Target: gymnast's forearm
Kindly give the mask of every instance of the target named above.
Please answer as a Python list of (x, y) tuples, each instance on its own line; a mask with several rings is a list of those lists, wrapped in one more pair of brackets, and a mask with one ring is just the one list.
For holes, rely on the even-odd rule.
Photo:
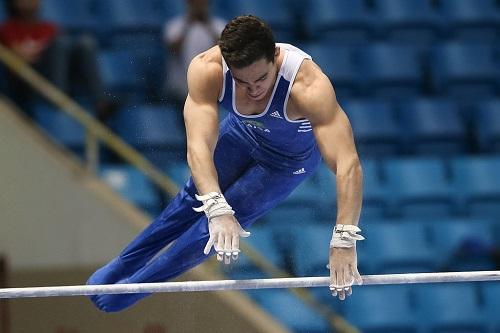
[(336, 187), (337, 193), (337, 224), (352, 225), (358, 225), (362, 203), (362, 189), (363, 175), (361, 165), (358, 158), (353, 158), (352, 160), (343, 165), (339, 163), (336, 177), (337, 183)]
[(221, 191), (218, 182), (218, 177), (213, 160), (213, 154), (209, 147), (203, 144), (192, 144), (188, 149), (188, 164), (191, 171), (191, 174), (199, 194), (205, 194), (211, 192), (215, 192), (220, 193)]

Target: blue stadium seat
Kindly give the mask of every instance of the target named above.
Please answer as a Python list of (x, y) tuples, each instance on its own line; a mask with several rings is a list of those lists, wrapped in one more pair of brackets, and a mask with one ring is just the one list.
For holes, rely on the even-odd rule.
[(479, 217), (497, 217), (500, 213), (500, 179), (498, 176), (498, 170), (500, 170), (500, 157), (465, 157), (452, 160), (452, 176), (455, 183), (457, 203), (458, 207), (463, 207), (463, 212)]
[(474, 135), (477, 140), (480, 151), (487, 153), (500, 153), (500, 99), (491, 99), (493, 100), (483, 101), (477, 103), (473, 113), (474, 121)]
[(498, 315), (498, 310), (500, 307), (500, 282), (496, 281), (497, 282), (487, 282), (480, 285), (480, 288), (482, 299), (484, 299), (485, 307), (485, 312), (488, 319), (489, 332), (494, 333), (500, 333), (500, 318)]
[(120, 97), (124, 96), (128, 98), (136, 99), (143, 99), (144, 91), (144, 87), (146, 82), (143, 76), (143, 66), (134, 53), (129, 50), (123, 50), (121, 51), (103, 51), (99, 54), (98, 59), (99, 68), (105, 89), (110, 95)]
[(0, 5), (0, 20), (3, 21), (4, 21), (7, 16), (7, 14), (4, 2), (3, 1)]
[(185, 161), (186, 150), (184, 129), (180, 120), (181, 115), (176, 110), (168, 108), (164, 106), (142, 106), (125, 108), (118, 112), (112, 121), (112, 126), (121, 137), (126, 141), (138, 149), (150, 160), (158, 166), (166, 168), (170, 163), (180, 161)]
[[(154, 31), (159, 34), (161, 27), (165, 20), (163, 9), (164, 9), (163, 1), (153, 0), (136, 1), (132, 0), (101, 0), (99, 3), (99, 10), (102, 21), (112, 33), (118, 32), (147, 31)], [(178, 5), (178, 1), (172, 1), (171, 7)]]
[(66, 31), (75, 32), (81, 32), (83, 31), (96, 33), (101, 31), (102, 23), (99, 18), (98, 5), (98, 1), (92, 0), (64, 1), (66, 0), (45, 0), (41, 2), (41, 15), (44, 19), (59, 23)]
[(363, 271), (368, 274), (393, 273), (422, 272), (426, 272), (433, 271), (436, 266), (436, 253), (431, 247), (428, 233), (426, 227), (421, 223), (409, 221), (401, 221), (400, 223), (379, 221), (371, 221), (362, 225), (363, 233), (366, 239), (360, 243), (364, 248), (364, 252), (361, 256)]
[(153, 186), (146, 176), (138, 170), (130, 166), (120, 166), (104, 165), (100, 173), (100, 178), (114, 190), (121, 195), (127, 200), (145, 210), (152, 215), (157, 213), (159, 203)]
[[(153, 8), (155, 8), (155, 6), (160, 9), (160, 17), (166, 20), (176, 16), (186, 14), (186, 0), (147, 0), (153, 3), (149, 5)], [(212, 11), (225, 5), (227, 5), (227, 0), (211, 0), (210, 4)]]
[(371, 286), (358, 288), (354, 287), (354, 296), (347, 299), (343, 305), (345, 309), (343, 313), (346, 320), (357, 327), (364, 333), (383, 333), (387, 332), (396, 333), (414, 333), (418, 332), (417, 326), (418, 318), (415, 313), (415, 309), (412, 307), (409, 287), (404, 286)]
[(431, 0), (410, 1), (402, 0), (378, 0), (374, 2), (376, 15), (379, 20), (379, 24), (383, 34), (393, 40), (408, 43), (415, 43), (425, 45), (435, 40), (438, 34), (440, 25), (439, 18)]
[(311, 224), (306, 227), (302, 226), (291, 226), (290, 229), (292, 236), (289, 242), (295, 245), (291, 246), (294, 273), (298, 276), (321, 276), (328, 275), (328, 271), (326, 268), (329, 258), (329, 245), (333, 231), (334, 221), (332, 223), (323, 225)]
[(302, 206), (294, 207), (285, 202), (270, 210), (263, 218), (266, 224), (287, 225), (287, 226), (294, 225), (300, 225), (304, 226), (313, 223), (319, 219), (318, 216), (319, 212), (306, 206)]
[(168, 164), (166, 169), (165, 171), (168, 177), (170, 177), (179, 187), (183, 187), (184, 185), (190, 177), (190, 171), (189, 167), (187, 163), (182, 161), (183, 162), (173, 162)]
[(431, 65), (434, 89), (440, 94), (449, 94), (455, 98), (477, 100), (494, 94), (497, 86), (499, 72), (494, 57), (494, 51), (491, 45), (485, 44), (458, 42), (450, 42), (446, 44), (437, 46), (432, 53)]
[(449, 216), (454, 213), (454, 202), (452, 182), (449, 179), (445, 162), (439, 159), (423, 158), (385, 160), (383, 164), (384, 173), (388, 184), (388, 190), (391, 194), (391, 206), (393, 212), (397, 215), (401, 214), (406, 217), (428, 217)]
[(468, 135), (463, 118), (457, 104), (447, 99), (428, 99), (420, 98), (418, 99), (413, 99), (401, 104), (398, 113), (404, 130), (405, 142), (405, 152), (420, 155), (430, 155), (451, 156), (467, 152), (468, 145)]
[(447, 284), (421, 285), (415, 287), (416, 295), (416, 302), (418, 309), (418, 317), (426, 319), (420, 321), (420, 325), (425, 331), (430, 332), (443, 333), (447, 332), (462, 333), (485, 333), (487, 328), (487, 320), (481, 307), (479, 301), (479, 292), (473, 284)]
[(386, 98), (403, 98), (412, 97), (422, 93), (423, 77), (422, 71), (423, 63), (423, 59), (421, 53), (417, 47), (410, 45), (406, 45), (399, 43), (392, 43), (380, 42), (367, 45), (359, 49), (357, 60), (363, 73), (365, 93)]
[(352, 47), (346, 46), (335, 46), (332, 42), (324, 41), (319, 41), (319, 42), (307, 44), (303, 47), (304, 51), (308, 53), (312, 56), (314, 62), (318, 64), (326, 75), (330, 78), (334, 86), (336, 94), (340, 100), (342, 97), (357, 95), (359, 91), (359, 82), (361, 78), (361, 74), (354, 62), (354, 51)]
[(361, 161), (363, 172), (363, 202), (361, 214), (361, 220), (379, 218), (381, 218), (388, 214), (388, 198), (391, 197), (387, 187), (387, 183), (382, 180), (380, 165), (375, 159), (370, 159)]
[(361, 158), (367, 158), (394, 155), (398, 153), (400, 149), (400, 139), (399, 126), (395, 117), (394, 111), (391, 105), (385, 102), (378, 100), (367, 99), (365, 100), (347, 100), (341, 104), (348, 116), (352, 126), (357, 147)]
[(449, 36), (478, 41), (483, 41), (489, 43), (493, 43), (497, 38), (500, 26), (499, 19), (499, 10), (498, 3), (493, 0), (439, 0), (441, 14), (444, 18), (444, 27)]
[(255, 0), (251, 1), (243, 0), (233, 0), (226, 3), (227, 7), (231, 9), (231, 17), (250, 14), (254, 15), (264, 20), (273, 30), (277, 42), (289, 42), (296, 39), (296, 25), (291, 11), (287, 1), (283, 0), (268, 1), (266, 0)]
[[(281, 269), (286, 270), (285, 254), (279, 242), (279, 238), (276, 233), (276, 227), (266, 225), (264, 226), (257, 226), (246, 229), (251, 232), (250, 238), (240, 239), (241, 242), (249, 245), (268, 261), (272, 264)], [(246, 252), (242, 251), (239, 256), (238, 260), (233, 264), (223, 270), (233, 279), (266, 278), (270, 277), (266, 273), (261, 271), (250, 259)], [(284, 235), (278, 235), (282, 237)]]
[(438, 255), (441, 269), (439, 271), (462, 271), (485, 270), (495, 270), (495, 266), (491, 257), (491, 251), (495, 245), (495, 239), (492, 226), (489, 220), (483, 219), (472, 219), (448, 219), (429, 225), (433, 247)]
[(330, 328), (326, 320), (286, 290), (273, 290), (261, 290), (254, 294), (257, 303), (273, 317), (282, 323), (293, 332), (302, 333), (322, 333), (330, 331)]
[(371, 18), (363, 0), (312, 0), (307, 3), (307, 5), (302, 7), (302, 12), (304, 16), (305, 26), (309, 39), (314, 39), (318, 38), (330, 40), (338, 44), (359, 44), (364, 42), (369, 38), (371, 27)]
[(34, 106), (34, 112), (33, 116), (37, 123), (57, 142), (79, 154), (83, 154), (85, 143), (85, 129), (74, 119), (65, 113), (52, 106), (45, 104), (38, 104)]

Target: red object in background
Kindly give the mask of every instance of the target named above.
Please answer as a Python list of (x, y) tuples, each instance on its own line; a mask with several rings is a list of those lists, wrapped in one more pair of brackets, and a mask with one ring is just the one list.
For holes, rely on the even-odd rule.
[(12, 19), (7, 21), (0, 25), (0, 42), (8, 47), (12, 47), (13, 45), (22, 43), (29, 41), (46, 46), (52, 42), (58, 34), (59, 30), (55, 24), (47, 22), (38, 22), (28, 23)]

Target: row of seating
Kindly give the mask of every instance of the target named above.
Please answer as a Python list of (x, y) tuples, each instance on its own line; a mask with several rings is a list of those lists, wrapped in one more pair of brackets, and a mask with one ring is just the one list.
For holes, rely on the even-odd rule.
[(500, 292), (500, 284), (495, 282), (478, 285), (468, 284), (420, 285), (411, 287), (407, 286), (375, 286), (355, 288), (356, 296), (346, 301), (343, 307), (343, 313), (347, 319), (358, 326), (362, 332), (372, 333), (377, 332), (475, 332), (491, 333), (500, 331), (500, 321), (497, 315)]
[[(373, 160), (363, 161), (364, 177), (364, 185), (362, 219), (377, 219), (391, 217), (439, 218), (472, 216), (477, 217), (497, 217), (500, 210), (500, 184), (496, 174), (500, 167), (500, 159), (496, 157), (463, 157), (453, 159), (451, 164), (439, 159), (397, 159), (387, 160), (380, 164)], [(299, 186), (288, 199), (270, 212), (264, 219), (271, 224), (301, 224), (313, 221), (332, 221), (336, 215), (336, 190), (335, 179), (326, 167), (322, 166), (318, 172)], [(137, 170), (121, 166), (103, 166), (103, 170), (112, 174), (119, 174), (123, 185), (117, 187), (113, 181), (111, 185), (124, 196), (140, 206), (159, 209), (157, 197), (148, 179)], [(172, 165), (165, 171), (179, 186), (183, 185), (189, 176), (189, 171), (184, 161)]]
[[(377, 158), (402, 155), (431, 156), (452, 156), (470, 153), (500, 153), (500, 99), (481, 100), (471, 105), (464, 107), (452, 99), (436, 98), (417, 98), (398, 103), (392, 103), (378, 99), (344, 99), (339, 102), (348, 115), (352, 126), (359, 154), (363, 158)], [(109, 124), (123, 139), (138, 149), (159, 166), (165, 166), (170, 161), (185, 160), (185, 135), (181, 112), (174, 108), (162, 105), (138, 105), (119, 110)], [(59, 141), (70, 148), (82, 150), (85, 141), (83, 130), (78, 124), (66, 115), (45, 104), (39, 104), (34, 109), (34, 118)], [(220, 119), (224, 118), (228, 112), (221, 110)]]
[[(360, 226), (366, 239), (357, 243), (359, 271), (365, 274), (480, 270), (496, 270), (500, 264), (497, 254), (500, 245), (497, 240), (500, 233), (500, 225), (497, 219), (456, 219), (436, 218), (431, 221), (424, 219), (380, 220), (361, 220)], [(260, 221), (249, 229), (253, 235), (245, 240), (262, 254), (269, 261), (289, 273), (299, 276), (319, 276), (328, 274), (326, 266), (328, 262), (329, 245), (335, 220), (331, 220), (326, 223), (320, 224), (313, 221), (302, 221), (302, 223), (273, 224)], [(265, 276), (243, 253), (237, 264), (227, 268), (226, 273), (234, 278), (257, 278)]]
[(471, 152), (494, 153), (499, 152), (500, 124), (500, 100), (496, 99), (477, 100), (476, 102), (464, 106), (452, 98), (413, 98), (397, 103), (392, 103), (379, 99), (366, 99), (341, 99), (340, 104), (348, 115), (352, 126), (359, 154), (363, 157), (382, 157), (401, 154), (428, 155), (443, 155), (447, 156)]
[[(394, 35), (403, 39), (412, 38), (430, 38), (437, 33), (466, 36), (472, 31), (474, 38), (487, 38), (495, 35), (499, 28), (498, 19), (500, 9), (495, 0), (431, 0), (413, 1), (391, 0), (313, 0), (308, 2), (306, 7), (301, 1), (277, 0), (273, 1), (259, 0), (250, 1), (242, 0), (221, 0), (212, 2), (213, 12), (227, 19), (243, 13), (252, 13), (267, 20), (280, 37), (289, 38), (297, 34), (297, 30), (304, 28), (310, 38), (321, 36), (349, 42), (361, 39), (374, 33)], [(69, 3), (63, 0), (43, 0), (43, 13), (46, 18), (57, 21), (68, 29), (126, 31), (154, 29), (158, 30), (167, 18), (183, 13), (185, 9), (184, 0), (149, 0), (138, 2), (131, 0), (80, 0)]]
[[(430, 95), (448, 95), (458, 99), (473, 100), (498, 95), (500, 91), (500, 49), (490, 44), (459, 41), (452, 41), (427, 48), (421, 48), (417, 46), (383, 42), (365, 45), (361, 47), (339, 46), (327, 41), (307, 43), (300, 46), (310, 54), (332, 81), (340, 98), (347, 98), (351, 96), (374, 96), (401, 99), (425, 94)], [(106, 90), (115, 95), (133, 94), (144, 100), (147, 86), (160, 91), (162, 86), (162, 79), (158, 73), (158, 66), (164, 67), (165, 56), (153, 50), (149, 53), (148, 48), (134, 49), (127, 48), (119, 50), (102, 50), (99, 56), (99, 65)]]
[[(327, 288), (313, 288), (313, 293), (324, 302), (330, 304), (335, 304), (335, 309), (345, 316), (348, 321), (362, 332), (367, 333), (380, 333), (384, 332), (399, 333), (443, 333), (447, 332), (476, 333), (497, 333), (500, 328), (500, 320), (497, 314), (500, 296), (500, 284), (491, 282), (477, 285), (467, 284), (418, 285), (410, 288), (406, 285), (398, 286), (366, 286), (354, 288), (354, 295), (341, 303), (333, 299)], [(317, 333), (334, 331), (325, 318), (320, 316), (291, 294), (281, 290), (264, 290), (256, 292), (249, 292), (250, 296), (272, 315), (283, 323), (294, 332), (310, 332)]]
[(334, 84), (340, 97), (356, 95), (398, 98), (419, 95), (419, 94), (452, 95), (457, 98), (464, 97), (478, 97), (493, 95), (499, 92), (500, 84), (499, 78), (500, 64), (498, 58), (499, 50), (493, 44), (481, 43), (476, 41), (470, 42), (462, 40), (451, 40), (428, 47), (389, 42), (367, 43), (361, 47), (343, 46), (327, 41), (305, 43), (301, 47), (312, 55), (314, 61), (318, 63)]
[(308, 8), (304, 8), (306, 18), (305, 23), (309, 36), (317, 38), (330, 38), (338, 42), (354, 41), (363, 42), (371, 35), (381, 35), (398, 40), (410, 40), (416, 42), (433, 40), (439, 35), (456, 36), (477, 39), (492, 40), (498, 37), (498, 24), (499, 6), (495, 0), (437, 0), (408, 1), (394, 0), (356, 0), (352, 1), (340, 0), (313, 0)]
[[(363, 208), (362, 218), (404, 217), (438, 217), (461, 216), (491, 217), (498, 216), (500, 209), (500, 179), (497, 175), (500, 165), (500, 160), (496, 154), (492, 156), (462, 156), (449, 159), (429, 158), (406, 158), (386, 159), (381, 162), (374, 160), (366, 160), (362, 162), (364, 174)], [(295, 223), (301, 220), (319, 220), (336, 216), (336, 179), (328, 168), (322, 165), (316, 174), (301, 184), (284, 203), (274, 209), (269, 219), (284, 223), (289, 220)]]

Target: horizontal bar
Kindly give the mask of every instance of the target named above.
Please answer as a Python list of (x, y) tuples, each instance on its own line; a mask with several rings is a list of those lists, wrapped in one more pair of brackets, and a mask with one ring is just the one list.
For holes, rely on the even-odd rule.
[[(104, 294), (156, 293), (171, 292), (189, 292), (235, 290), (275, 288), (294, 288), (327, 287), (330, 283), (329, 277), (302, 277), (298, 278), (284, 278), (236, 280), (197, 281), (150, 283), (95, 285), (62, 286), (46, 287), (6, 288), (0, 290), (0, 299), (5, 298), (55, 297), (62, 296), (78, 296)], [(374, 275), (366, 275), (362, 277), (364, 285), (381, 285), (427, 283), (460, 282), (500, 281), (500, 271), (472, 271), (470, 272), (419, 273)]]

